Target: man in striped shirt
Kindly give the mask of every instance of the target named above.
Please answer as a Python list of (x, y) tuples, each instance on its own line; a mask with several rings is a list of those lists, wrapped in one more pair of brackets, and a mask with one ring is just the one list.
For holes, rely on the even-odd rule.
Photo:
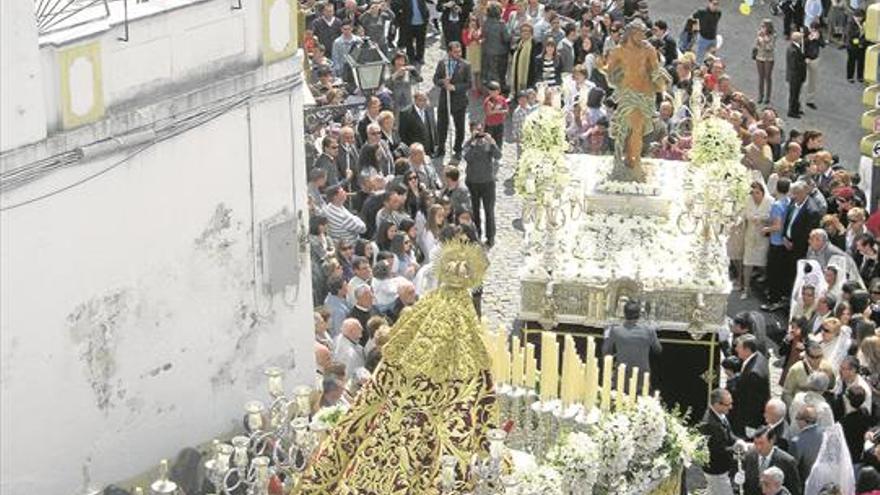
[(353, 242), (358, 238), (359, 234), (363, 234), (366, 230), (366, 226), (360, 218), (350, 212), (345, 206), (347, 195), (342, 185), (339, 183), (328, 187), (326, 194), (328, 203), (324, 209), (324, 213), (328, 220), (328, 234), (337, 242), (342, 241)]

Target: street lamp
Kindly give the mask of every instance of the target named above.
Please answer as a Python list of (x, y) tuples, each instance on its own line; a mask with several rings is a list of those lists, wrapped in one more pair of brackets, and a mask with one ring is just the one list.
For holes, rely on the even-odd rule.
[(346, 55), (346, 63), (350, 66), (356, 85), (365, 96), (371, 93), (379, 88), (387, 77), (387, 71), (390, 64), (384, 53), (373, 41), (368, 39), (352, 49), (350, 53)]

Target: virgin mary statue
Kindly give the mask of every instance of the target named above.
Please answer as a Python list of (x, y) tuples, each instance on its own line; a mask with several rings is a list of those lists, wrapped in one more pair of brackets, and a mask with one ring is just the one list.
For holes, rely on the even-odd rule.
[[(391, 339), (383, 349), (383, 357), (370, 382), (362, 388), (351, 409), (324, 440), (294, 490), (293, 494), (352, 495), (440, 494), (441, 457), (448, 455), (458, 457), (457, 480), (467, 479), (469, 461), (474, 453), (488, 453), (487, 431), (496, 426), (498, 414), (490, 370), (490, 360), (468, 289), (479, 284), (488, 264), (480, 246), (452, 241), (445, 245), (436, 266), (440, 287), (422, 298), (393, 326)], [(460, 490), (467, 491), (472, 487), (464, 486)]]

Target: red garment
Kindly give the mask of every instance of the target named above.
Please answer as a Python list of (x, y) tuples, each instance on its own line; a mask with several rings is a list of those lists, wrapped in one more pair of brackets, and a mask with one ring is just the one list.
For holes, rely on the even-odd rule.
[(462, 31), (461, 40), (462, 44), (466, 47), (470, 46), (472, 42), (478, 44), (482, 42), (482, 37), (481, 32), (479, 29), (472, 33), (472, 31), (466, 26)]
[(704, 83), (706, 88), (711, 91), (714, 91), (718, 83), (717, 79), (714, 75), (710, 73), (704, 78)]
[(876, 237), (880, 237), (880, 209), (874, 213), (870, 215), (865, 224), (867, 229)]
[[(508, 104), (506, 99), (500, 94), (494, 98), (490, 96), (484, 99), (483, 108), (485, 117), (484, 122), (484, 127), (503, 125), (508, 111)], [(493, 106), (497, 110), (504, 110), (496, 114), (490, 114), (490, 110)]]
[(512, 13), (518, 11), (518, 7), (515, 2), (511, 1), (503, 8), (502, 14), (502, 19), (504, 22), (508, 22), (510, 17)]

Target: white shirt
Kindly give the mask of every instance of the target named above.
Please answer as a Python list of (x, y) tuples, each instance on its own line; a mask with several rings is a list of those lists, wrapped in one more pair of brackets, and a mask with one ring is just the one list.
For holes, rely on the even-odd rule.
[(366, 355), (362, 346), (357, 342), (352, 341), (341, 333), (335, 340), (333, 358), (333, 360), (346, 365), (346, 379), (351, 380), (356, 382), (364, 378), (368, 378), (371, 374), (365, 369), (366, 360)]

